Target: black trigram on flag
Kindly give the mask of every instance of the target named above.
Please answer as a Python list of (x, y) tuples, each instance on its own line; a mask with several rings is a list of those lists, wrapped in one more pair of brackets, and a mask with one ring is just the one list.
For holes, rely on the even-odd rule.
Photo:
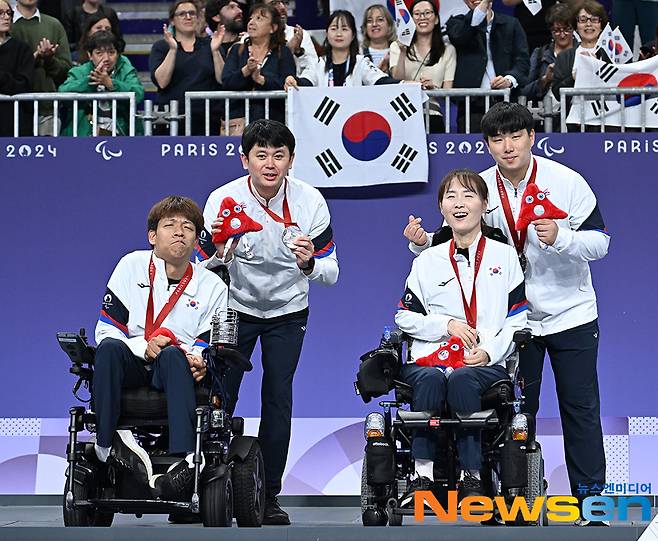
[(336, 113), (340, 109), (340, 104), (325, 96), (314, 114), (314, 118), (315, 118), (327, 126), (330, 124)]
[(331, 150), (329, 148), (324, 151), (315, 157), (316, 160), (324, 172), (327, 177), (330, 177), (338, 172), (342, 169), (342, 166), (337, 159)]
[(399, 38), (403, 38), (409, 36), (411, 33), (410, 29), (407, 27), (399, 34)]
[(400, 117), (404, 122), (415, 113), (417, 112), (417, 110), (411, 101), (403, 91), (400, 95), (390, 102), (390, 104)]
[(604, 102), (602, 110), (601, 105), (599, 101), (594, 101), (590, 104), (591, 106), (595, 116), (599, 116), (602, 114), (606, 114), (610, 112), (610, 109), (606, 102)]
[(404, 174), (418, 154), (418, 152), (411, 147), (405, 144), (403, 144), (400, 150), (396, 156), (391, 164), (395, 168)]
[(603, 82), (608, 83), (613, 76), (619, 71), (613, 64), (605, 64), (605, 65), (595, 72), (595, 73)]
[(650, 108), (650, 111), (655, 114), (658, 115), (658, 101), (652, 104)]

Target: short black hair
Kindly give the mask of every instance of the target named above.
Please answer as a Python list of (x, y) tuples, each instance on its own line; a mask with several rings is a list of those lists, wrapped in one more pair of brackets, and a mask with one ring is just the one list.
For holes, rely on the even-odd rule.
[(491, 137), (502, 134), (525, 130), (530, 134), (534, 127), (534, 120), (529, 110), (524, 106), (518, 103), (508, 102), (498, 102), (491, 107), (482, 118), (481, 125), (481, 131), (486, 142), (490, 136)]
[(241, 139), (242, 151), (245, 156), (248, 156), (252, 148), (257, 145), (259, 146), (272, 148), (287, 147), (291, 155), (294, 155), (295, 145), (295, 140), (294, 136), (287, 126), (278, 121), (267, 119), (259, 119), (246, 126)]
[(91, 35), (86, 41), (86, 49), (90, 55), (95, 50), (103, 50), (113, 48), (119, 53), (121, 52), (121, 44), (119, 38), (110, 31), (106, 30), (99, 30)]
[(220, 14), (220, 11), (233, 0), (208, 0), (205, 5), (205, 16), (206, 22), (208, 26), (213, 32), (217, 30), (218, 24), (213, 18)]

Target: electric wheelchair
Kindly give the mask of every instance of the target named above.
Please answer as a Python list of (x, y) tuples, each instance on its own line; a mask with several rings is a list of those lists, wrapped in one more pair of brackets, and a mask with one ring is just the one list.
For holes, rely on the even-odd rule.
[[(508, 378), (496, 382), (481, 396), (481, 411), (467, 414), (450, 411), (446, 404), (441, 411), (409, 411), (413, 392), (411, 386), (398, 379), (405, 350), (408, 356), (411, 339), (401, 331), (385, 329), (380, 346), (362, 356), (355, 386), (356, 391), (367, 404), (372, 399), (394, 391), (394, 400), (380, 401), (383, 413), (373, 412), (367, 416), (364, 427), (366, 446), (362, 469), (361, 498), (362, 523), (366, 526), (401, 526), (405, 515), (414, 515), (414, 509), (400, 507), (400, 503), (414, 472), (414, 460), (411, 454), (411, 442), (415, 429), (429, 429), (436, 432), (437, 444), (432, 491), (440, 504), (447, 510), (450, 491), (456, 491), (459, 472), (455, 431), (460, 428), (481, 430), (482, 454), (481, 480), (486, 497), (503, 496), (508, 505), (517, 496), (523, 497), (532, 509), (535, 498), (547, 494), (541, 446), (535, 437), (535, 420), (531, 415), (519, 413), (522, 397), (517, 367), (519, 354), (514, 354), (507, 363)], [(504, 522), (495, 510), (491, 519), (481, 522), (487, 525), (547, 525), (546, 513), (543, 507), (537, 521), (526, 523), (520, 514), (512, 521)], [(515, 332), (514, 339), (518, 351), (531, 337), (529, 330)]]
[[(79, 433), (84, 430), (95, 432), (94, 396), (84, 400), (77, 394), (82, 384), (91, 391), (94, 369), (95, 348), (89, 346), (83, 329), (78, 333), (57, 333), (57, 340), (72, 362), (70, 372), (78, 378), (72, 393), (81, 401), (89, 403), (89, 409), (79, 406), (70, 408), (69, 440), (67, 451), (68, 466), (64, 491), (63, 514), (65, 526), (111, 526), (115, 513), (135, 514), (139, 518), (144, 514), (172, 513), (211, 527), (231, 527), (234, 516), (238, 526), (261, 527), (264, 513), (264, 473), (263, 456), (257, 438), (243, 435), (244, 418), (230, 416), (224, 407), (227, 397), (224, 385), (225, 373), (232, 368), (248, 371), (252, 369), (251, 363), (231, 347), (237, 342), (237, 314), (231, 310), (213, 317), (210, 345), (202, 354), (208, 365), (207, 375), (201, 385), (195, 385), (197, 406), (195, 420), (196, 440), (194, 454), (195, 475), (192, 495), (181, 495), (180, 501), (162, 500), (153, 493), (149, 487), (135, 481), (134, 475), (123, 465), (109, 458), (106, 464), (96, 458), (93, 442), (79, 440)], [(118, 429), (129, 429), (151, 459), (154, 473), (165, 473), (168, 467), (181, 459), (167, 454), (168, 432), (166, 399), (164, 394), (149, 387), (123, 390)], [(202, 458), (205, 458), (205, 467), (201, 470)]]

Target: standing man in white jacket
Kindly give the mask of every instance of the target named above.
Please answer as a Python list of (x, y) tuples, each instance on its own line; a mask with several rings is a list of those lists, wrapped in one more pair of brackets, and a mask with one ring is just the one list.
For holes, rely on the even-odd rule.
[[(308, 318), (308, 291), (311, 282), (332, 286), (337, 280), (339, 272), (328, 207), (319, 191), (308, 184), (287, 175), (294, 159), (295, 139), (289, 129), (277, 121), (262, 119), (248, 125), (242, 137), (242, 161), (249, 174), (223, 185), (210, 194), (204, 210), (205, 231), (200, 237), (199, 256), (210, 269), (227, 265), (230, 278), (229, 306), (237, 310), (240, 318), (238, 348), (246, 357), (250, 357), (260, 337), (263, 371), (259, 436), (264, 455), (266, 486), (266, 504), (264, 524), (290, 524), (288, 514), (280, 508), (277, 499), (286, 462), (291, 428), (293, 378), (300, 356)], [(245, 233), (227, 252), (224, 260), (225, 243), (212, 244), (212, 232), (218, 231), (224, 220), (218, 214), (222, 201), (231, 196), (247, 215), (263, 226), (261, 231)], [(235, 407), (243, 373), (233, 371), (228, 374), (227, 386), (232, 402), (229, 408)]]
[[(487, 224), (501, 229), (516, 248), (525, 274), (526, 292), (529, 305), (528, 321), (534, 340), (520, 352), (520, 369), (525, 385), (523, 411), (537, 415), (544, 358), (548, 352), (555, 378), (564, 439), (566, 463), (572, 494), (581, 500), (587, 496), (600, 494), (605, 481), (605, 459), (601, 424), (597, 366), (599, 334), (597, 305), (588, 262), (603, 258), (608, 252), (609, 238), (594, 193), (581, 175), (562, 164), (532, 155), (534, 140), (533, 119), (528, 109), (518, 103), (496, 103), (483, 118), (481, 128), (490, 153), (496, 162), (495, 166), (481, 173), (489, 188), (489, 209), (484, 217)], [(516, 231), (515, 224), (518, 218), (524, 191), (533, 182), (548, 195), (552, 203), (569, 215), (564, 220), (537, 219), (524, 231)], [(425, 232), (418, 219), (411, 216), (404, 232), (412, 250), (416, 253), (432, 244), (432, 235)], [(600, 525), (605, 523), (578, 519), (577, 525)]]

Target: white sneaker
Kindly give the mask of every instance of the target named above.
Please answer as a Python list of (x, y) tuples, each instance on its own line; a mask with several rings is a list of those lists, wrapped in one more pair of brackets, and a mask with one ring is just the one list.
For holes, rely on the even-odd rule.
[(130, 471), (140, 480), (147, 485), (153, 474), (153, 470), (149, 455), (139, 444), (134, 437), (131, 431), (127, 430), (117, 430), (114, 436), (110, 455), (111, 459), (121, 467)]

